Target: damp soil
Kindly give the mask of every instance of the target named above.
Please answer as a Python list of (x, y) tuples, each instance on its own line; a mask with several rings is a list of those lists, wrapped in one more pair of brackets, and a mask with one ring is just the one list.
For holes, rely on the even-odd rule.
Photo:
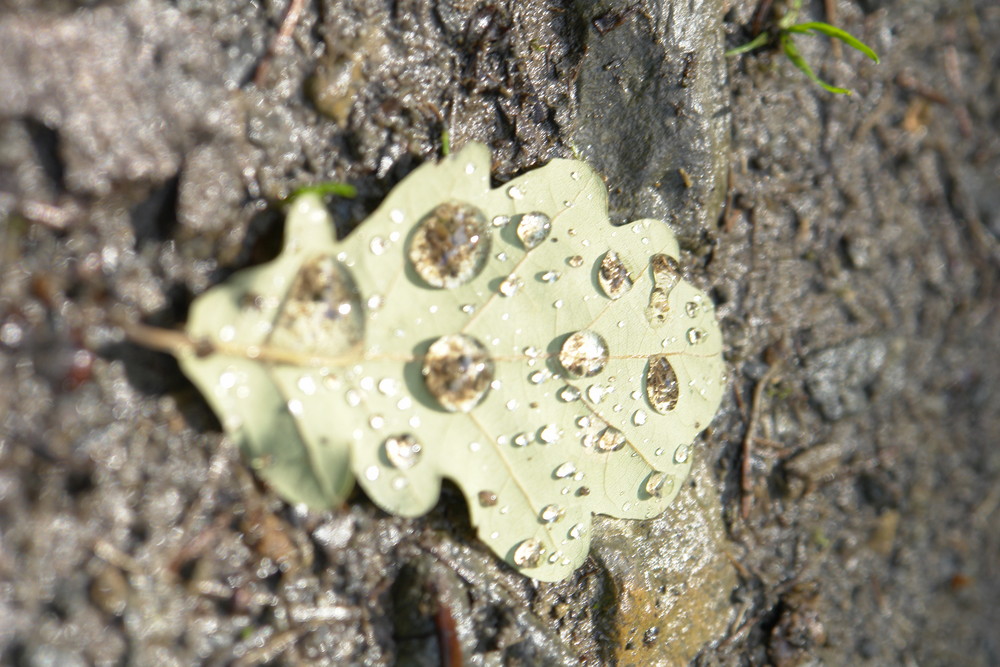
[[(770, 25), (765, 2), (374, 0), (249, 3), (242, 0), (2, 0), (0, 15), (0, 663), (16, 665), (220, 665), (997, 664), (1000, 653), (1000, 263), (1000, 9), (990, 0), (859, 0), (804, 3), (804, 17), (839, 24), (874, 47), (881, 65), (815, 35), (798, 37), (799, 50), (823, 77), (856, 93), (835, 97), (809, 82), (780, 52), (766, 49), (728, 60), (721, 55)], [(123, 321), (181, 327), (192, 298), (232, 273), (275, 255), (282, 230), (280, 200), (301, 186), (334, 180), (355, 186), (357, 197), (329, 199), (339, 233), (348, 234), (411, 169), (471, 140), (489, 144), (497, 183), (558, 156), (586, 159), (607, 178), (614, 221), (661, 217), (678, 231), (687, 277), (712, 292), (724, 330), (730, 386), (719, 414), (694, 450), (695, 472), (673, 507), (656, 521), (596, 521), (593, 554), (572, 579), (554, 585), (535, 582), (502, 565), (475, 539), (460, 493), (447, 485), (434, 512), (418, 520), (387, 516), (360, 494), (324, 513), (287, 505), (256, 479), (174, 360), (124, 340)]]

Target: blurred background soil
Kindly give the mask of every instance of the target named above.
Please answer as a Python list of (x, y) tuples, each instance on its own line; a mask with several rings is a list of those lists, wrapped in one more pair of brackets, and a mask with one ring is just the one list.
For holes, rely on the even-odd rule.
[[(387, 0), (1, 0), (0, 10), (0, 663), (15, 665), (380, 665), (820, 664), (993, 665), (1000, 661), (1000, 140), (1000, 7), (990, 0), (829, 0), (804, 3), (803, 17), (841, 25), (882, 55), (879, 66), (819, 36), (799, 36), (799, 50), (823, 78), (856, 91), (851, 97), (826, 94), (772, 48), (726, 60), (722, 54), (773, 24), (782, 7), (755, 1)], [(171, 358), (124, 341), (119, 325), (132, 320), (180, 328), (192, 299), (233, 272), (273, 256), (282, 231), (280, 200), (299, 186), (336, 179), (358, 187), (358, 198), (329, 202), (341, 234), (347, 234), (412, 168), (441, 156), (445, 130), (454, 148), (476, 140), (491, 146), (497, 183), (556, 157), (581, 157), (607, 176), (615, 222), (650, 216), (668, 220), (682, 241), (687, 275), (715, 298), (725, 334), (732, 392), (697, 448), (696, 470), (674, 507), (653, 522), (597, 521), (592, 558), (567, 582), (539, 585), (504, 566), (476, 541), (459, 492), (447, 487), (434, 513), (413, 521), (385, 515), (360, 494), (328, 513), (287, 506), (259, 483), (223, 436), (219, 423)]]

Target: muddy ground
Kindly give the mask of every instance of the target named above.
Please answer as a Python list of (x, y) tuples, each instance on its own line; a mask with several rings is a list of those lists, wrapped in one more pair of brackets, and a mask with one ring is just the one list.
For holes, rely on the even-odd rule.
[[(774, 23), (757, 2), (560, 2), (139, 0), (99, 2), (5, 0), (0, 3), (0, 629), (0, 663), (17, 665), (358, 664), (753, 664), (990, 665), (1000, 657), (1000, 221), (1000, 8), (988, 0), (806, 1), (803, 17), (837, 23), (870, 44), (883, 57), (880, 66), (814, 35), (797, 38), (801, 52), (823, 78), (855, 90), (851, 98), (826, 94), (773, 49), (725, 60), (721, 53)], [(387, 516), (360, 495), (323, 514), (288, 506), (252, 477), (205, 403), (169, 357), (126, 342), (118, 325), (129, 320), (179, 328), (192, 298), (237, 270), (273, 256), (281, 233), (280, 199), (302, 185), (333, 179), (358, 187), (356, 199), (330, 201), (341, 234), (349, 232), (408, 171), (441, 155), (445, 131), (454, 147), (475, 140), (490, 144), (498, 182), (555, 157), (585, 158), (607, 177), (615, 221), (655, 215), (672, 223), (682, 241), (687, 276), (713, 293), (723, 325), (732, 391), (697, 450), (696, 470), (674, 507), (654, 522), (598, 521), (591, 559), (567, 582), (539, 585), (499, 563), (475, 538), (458, 491), (447, 488), (433, 514), (414, 521)]]

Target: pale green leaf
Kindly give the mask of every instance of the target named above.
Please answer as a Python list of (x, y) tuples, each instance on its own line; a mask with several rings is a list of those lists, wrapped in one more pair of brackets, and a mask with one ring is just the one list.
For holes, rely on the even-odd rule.
[[(583, 162), (557, 159), (494, 190), (490, 186), (490, 154), (484, 146), (474, 144), (440, 162), (420, 167), (395, 188), (377, 210), (344, 241), (336, 242), (332, 222), (318, 195), (306, 194), (291, 203), (283, 252), (271, 263), (241, 272), (197, 299), (189, 317), (188, 336), (201, 343), (179, 350), (182, 366), (208, 398), (229, 434), (241, 445), (260, 475), (288, 500), (323, 509), (344, 499), (356, 478), (373, 501), (391, 513), (415, 517), (436, 503), (442, 478), (450, 478), (464, 491), (478, 536), (505, 560), (537, 580), (566, 578), (587, 556), (593, 512), (637, 520), (658, 515), (671, 502), (689, 472), (691, 440), (712, 420), (723, 391), (722, 341), (710, 298), (684, 280), (654, 294), (651, 259), (659, 253), (678, 258), (677, 240), (662, 221), (642, 220), (620, 227), (610, 226), (604, 182)], [(408, 259), (417, 223), (442, 202), (464, 202), (484, 212), (492, 247), (480, 273), (448, 290), (430, 287)], [(475, 339), (487, 350), (495, 368), (488, 394), (468, 412), (447, 412), (431, 392), (421, 372), (430, 344), (441, 336), (460, 333)], [(572, 379), (557, 358), (567, 336), (583, 329), (600, 334), (611, 352), (605, 366), (595, 376)], [(646, 383), (650, 357), (676, 375), (676, 402), (661, 401), (662, 414), (653, 408)], [(615, 252), (634, 285), (613, 301), (603, 291), (600, 267), (608, 250)], [(529, 251), (515, 232), (520, 216), (540, 212), (552, 219), (550, 236)], [(313, 302), (297, 284), (304, 263), (328, 283)], [(626, 441), (617, 451), (600, 451), (599, 435), (607, 425), (619, 430)], [(406, 457), (400, 441), (420, 443), (420, 457)], [(352, 277), (357, 299), (346, 298)], [(604, 445), (619, 442), (607, 432)]]

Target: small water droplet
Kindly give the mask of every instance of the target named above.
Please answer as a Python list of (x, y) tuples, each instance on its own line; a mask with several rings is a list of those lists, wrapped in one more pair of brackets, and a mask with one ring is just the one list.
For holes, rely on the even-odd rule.
[(375, 294), (370, 296), (367, 302), (367, 307), (369, 311), (374, 312), (380, 310), (384, 306), (385, 300), (383, 296), (379, 294)]
[(549, 504), (542, 508), (539, 514), (539, 518), (542, 523), (553, 523), (562, 518), (565, 512), (563, 508), (555, 504)]
[(304, 409), (303, 404), (300, 400), (296, 399), (292, 399), (287, 402), (287, 408), (290, 413), (295, 416), (302, 416), (304, 413)]
[(563, 307), (564, 303), (563, 299), (559, 299), (554, 302), (553, 301), (553, 306), (555, 309), (559, 309)]
[(589, 416), (584, 415), (578, 417), (576, 421), (577, 425), (582, 428), (589, 428), (592, 422)]
[(450, 202), (439, 205), (424, 217), (417, 225), (410, 241), (408, 256), (417, 274), (431, 287), (450, 289), (466, 283), (476, 277), (482, 269), (490, 249), (491, 239), (485, 217), (479, 209), (465, 203)]
[(647, 421), (647, 416), (645, 412), (641, 410), (637, 410), (633, 413), (632, 420), (635, 426), (643, 426)]
[(559, 428), (553, 423), (542, 428), (539, 432), (538, 436), (541, 441), (546, 444), (551, 444), (559, 440), (562, 434)]
[(581, 393), (577, 387), (570, 385), (566, 385), (559, 390), (558, 395), (559, 399), (565, 402), (572, 402), (580, 399)]
[(608, 251), (604, 256), (598, 271), (598, 283), (606, 295), (613, 300), (619, 299), (631, 289), (633, 282), (626, 268), (616, 252)]
[(657, 448), (654, 452), (655, 457), (656, 456), (661, 456), (665, 453), (663, 448)]
[(608, 392), (604, 387), (595, 384), (587, 387), (586, 393), (589, 401), (594, 404), (600, 403), (601, 401)]
[(397, 409), (401, 411), (408, 410), (412, 405), (412, 401), (409, 396), (404, 396), (399, 399), (396, 405)]
[(380, 415), (371, 415), (369, 419), (369, 424), (371, 428), (375, 430), (379, 430), (384, 427), (385, 423), (385, 419)]
[(616, 413), (621, 413), (624, 408), (622, 404), (615, 404), (613, 407), (613, 411)]
[(582, 266), (584, 262), (583, 257), (579, 255), (573, 255), (575, 256), (568, 257), (566, 261), (569, 266), (573, 268), (578, 268)]
[(686, 337), (689, 344), (696, 345), (704, 342), (707, 338), (707, 334), (703, 329), (697, 328), (691, 328), (687, 330)]
[(543, 213), (539, 212), (533, 212), (522, 215), (516, 226), (516, 234), (521, 241), (526, 250), (530, 250), (541, 244), (549, 235), (551, 231), (551, 219)]
[(351, 389), (345, 393), (345, 400), (349, 407), (358, 407), (362, 401), (360, 393), (355, 390)]
[(465, 304), (460, 307), (460, 311), (468, 315), (472, 315), (476, 309), (473, 304)]
[(314, 395), (318, 389), (315, 380), (310, 376), (301, 376), (296, 383), (299, 390), (306, 395)]
[(429, 347), (423, 363), (422, 373), (426, 387), (442, 407), (451, 412), (469, 412), (484, 398), (488, 391), (494, 375), (494, 364), (485, 347), (473, 337), (462, 334), (450, 334), (439, 338)]
[(379, 380), (377, 386), (379, 393), (386, 396), (395, 396), (399, 390), (399, 384), (395, 379), (386, 377)]
[(529, 381), (533, 384), (540, 384), (550, 378), (550, 373), (546, 370), (539, 370), (535, 371), (529, 375)]
[(492, 507), (496, 505), (498, 501), (498, 497), (496, 493), (492, 491), (484, 490), (478, 493), (478, 501), (482, 507)]
[(574, 172), (571, 172), (571, 178), (574, 180), (579, 180), (581, 177), (580, 173), (576, 171), (572, 171)]
[(502, 215), (498, 215), (493, 218), (491, 222), (493, 226), (498, 228), (506, 226), (511, 220), (509, 216)]
[(537, 567), (544, 552), (544, 548), (540, 542), (532, 537), (521, 542), (515, 550), (513, 554), (513, 560), (516, 565), (520, 567), (527, 568)]
[(502, 263), (507, 261), (508, 257), (506, 253), (504, 252), (500, 252), (495, 255), (495, 257), (497, 261)]
[(684, 463), (688, 460), (690, 452), (690, 444), (682, 444), (677, 446), (674, 453), (674, 461), (677, 463)]
[(378, 467), (373, 465), (366, 468), (365, 472), (365, 476), (368, 481), (376, 481), (380, 475), (380, 471)]
[(674, 484), (674, 476), (660, 471), (654, 471), (647, 479), (645, 486), (645, 491), (652, 497), (660, 498), (668, 495), (672, 492)]
[(569, 200), (564, 200), (563, 205), (563, 206), (567, 208), (571, 208), (573, 206), (573, 202)]
[(515, 435), (512, 441), (515, 446), (520, 447), (524, 447), (530, 444), (531, 440), (527, 433), (522, 432)]
[(561, 276), (558, 272), (549, 270), (543, 273), (540, 277), (543, 282), (549, 283), (553, 283), (557, 281)]
[(514, 200), (518, 200), (523, 199), (524, 193), (520, 187), (511, 185), (507, 188), (506, 193), (509, 198)]
[(511, 274), (503, 281), (501, 283), (498, 290), (500, 294), (506, 297), (512, 297), (517, 291), (521, 284), (516, 275)]
[(602, 430), (595, 443), (595, 446), (598, 451), (608, 453), (620, 450), (626, 443), (626, 439), (623, 433), (619, 430), (610, 426), (608, 426)]
[(474, 442), (470, 442), (468, 447), (470, 452), (474, 453), (478, 452), (481, 448), (481, 444), (479, 442), (473, 441)]
[(661, 414), (667, 414), (675, 408), (679, 399), (680, 388), (677, 376), (666, 355), (654, 355), (649, 358), (645, 386), (647, 399), (654, 410)]
[(467, 163), (465, 166), (465, 173), (469, 175), (471, 175), (475, 173), (476, 169), (474, 164), (472, 163)]
[(561, 464), (555, 469), (554, 474), (556, 478), (563, 479), (571, 476), (577, 471), (575, 466), (572, 462), (568, 461)]
[(390, 464), (398, 469), (405, 470), (411, 468), (419, 462), (422, 452), (422, 445), (409, 433), (388, 437), (383, 444), (385, 455)]
[(518, 403), (516, 399), (511, 399), (506, 402), (505, 406), (509, 411), (513, 411), (517, 409)]
[[(359, 385), (362, 389), (368, 392), (373, 391), (376, 385), (374, 378), (370, 376), (365, 376), (360, 380)], [(360, 367), (355, 367), (359, 370), (356, 372), (360, 372)]]
[(694, 301), (688, 301), (685, 305), (685, 312), (688, 317), (693, 318), (697, 317), (700, 311), (700, 305)]
[(569, 530), (567, 534), (570, 539), (579, 539), (585, 535), (586, 529), (584, 525), (580, 523), (576, 523)]
[(409, 485), (409, 480), (402, 476), (398, 476), (392, 479), (392, 485), (393, 489), (397, 490), (401, 490), (405, 488)]
[(589, 330), (581, 330), (570, 335), (564, 342), (559, 353), (559, 360), (564, 369), (571, 375), (575, 377), (591, 377), (601, 372), (608, 361), (609, 353), (606, 341), (598, 334)]
[(394, 209), (390, 211), (390, 218), (393, 223), (399, 224), (403, 222), (405, 218), (404, 212), (399, 209)]
[(373, 236), (369, 245), (370, 250), (373, 255), (380, 256), (384, 254), (388, 247), (388, 241), (384, 238), (380, 236)]

